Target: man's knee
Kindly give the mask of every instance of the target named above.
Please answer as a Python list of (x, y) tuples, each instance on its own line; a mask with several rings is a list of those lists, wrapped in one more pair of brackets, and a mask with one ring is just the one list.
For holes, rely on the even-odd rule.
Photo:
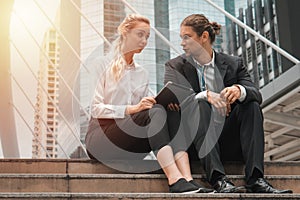
[(237, 117), (238, 119), (239, 120), (246, 121), (250, 123), (250, 121), (255, 121), (256, 124), (261, 124), (263, 121), (263, 114), (260, 106), (258, 102), (253, 101), (246, 104), (240, 104), (240, 105)]
[(253, 113), (260, 113), (261, 115), (261, 108), (258, 102), (254, 101), (250, 102), (246, 104), (240, 104), (242, 105), (242, 109), (246, 111), (248, 114)]
[(247, 105), (252, 109), (260, 109), (260, 107), (259, 103), (255, 101), (252, 101), (246, 104)]
[(200, 99), (199, 101), (198, 99), (198, 104), (200, 111), (206, 110), (204, 111), (210, 111), (211, 109), (211, 107), (209, 103), (205, 100)]

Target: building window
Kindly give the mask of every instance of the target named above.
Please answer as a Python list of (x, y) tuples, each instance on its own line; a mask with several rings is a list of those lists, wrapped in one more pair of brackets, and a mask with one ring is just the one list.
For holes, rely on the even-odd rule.
[(252, 61), (252, 57), (251, 48), (247, 48), (247, 59), (248, 63), (251, 63)]
[(266, 38), (269, 40), (271, 40), (271, 35), (270, 31), (267, 31), (266, 34)]
[(261, 46), (262, 44), (260, 40), (257, 40), (256, 43), (257, 55), (260, 55), (261, 53)]
[(50, 31), (49, 36), (51, 40), (54, 40), (56, 35), (56, 32), (54, 31)]
[(260, 63), (258, 63), (258, 67), (259, 79), (262, 79), (263, 77), (263, 71), (262, 64)]
[(268, 64), (268, 70), (270, 74), (273, 70), (273, 65), (271, 57), (271, 56), (270, 54), (267, 58)]
[(55, 47), (56, 47), (55, 43), (49, 43), (49, 51), (55, 51)]

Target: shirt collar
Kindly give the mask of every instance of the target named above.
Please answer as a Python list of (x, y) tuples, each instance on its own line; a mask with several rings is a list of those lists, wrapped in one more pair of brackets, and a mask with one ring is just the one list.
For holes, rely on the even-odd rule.
[[(215, 53), (213, 50), (213, 53), (211, 61), (203, 65), (208, 66), (209, 66), (209, 65), (213, 67), (215, 66)], [(193, 56), (192, 58), (197, 65), (201, 66), (201, 65)]]
[(136, 65), (133, 61), (132, 63), (125, 66), (126, 71), (127, 70), (131, 70), (136, 68)]

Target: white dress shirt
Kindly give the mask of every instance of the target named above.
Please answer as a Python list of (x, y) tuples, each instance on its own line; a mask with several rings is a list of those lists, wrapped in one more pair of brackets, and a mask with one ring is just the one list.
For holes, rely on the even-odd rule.
[[(214, 91), (215, 88), (213, 88), (214, 75), (215, 59), (215, 53), (213, 50), (213, 56), (211, 61), (203, 65), (206, 66), (207, 66), (204, 71), (205, 80), (206, 86), (208, 89), (209, 90)], [(236, 84), (234, 85), (238, 86), (241, 92), (241, 95), (239, 99), (237, 99), (241, 102), (245, 100), (246, 96), (246, 89), (242, 85)], [(207, 90), (203, 91), (202, 91), (195, 96), (195, 99), (207, 99)], [(204, 67), (200, 65), (197, 60), (193, 58), (194, 62), (197, 64), (196, 68), (198, 74), (199, 80), (202, 75), (200, 74), (200, 70), (197, 69), (199, 67)]]
[(149, 83), (148, 76), (148, 72), (142, 67), (136, 64), (135, 67), (128, 67), (124, 72), (122, 76), (119, 81), (115, 81), (110, 69), (104, 70), (99, 77), (96, 88), (94, 93), (94, 97), (92, 101), (91, 110), (92, 117), (97, 118), (104, 118), (108, 119), (119, 118), (124, 118), (127, 105), (134, 105), (140, 102), (143, 97), (148, 96), (149, 91), (148, 87)]

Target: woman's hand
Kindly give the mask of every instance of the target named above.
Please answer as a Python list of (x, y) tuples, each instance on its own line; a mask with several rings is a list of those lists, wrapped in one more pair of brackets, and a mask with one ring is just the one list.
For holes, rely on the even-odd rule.
[(142, 98), (140, 102), (138, 104), (134, 105), (128, 105), (126, 109), (126, 114), (133, 114), (147, 109), (151, 109), (152, 108), (155, 103), (156, 105), (156, 99), (155, 101), (154, 97), (145, 97), (143, 98)]

